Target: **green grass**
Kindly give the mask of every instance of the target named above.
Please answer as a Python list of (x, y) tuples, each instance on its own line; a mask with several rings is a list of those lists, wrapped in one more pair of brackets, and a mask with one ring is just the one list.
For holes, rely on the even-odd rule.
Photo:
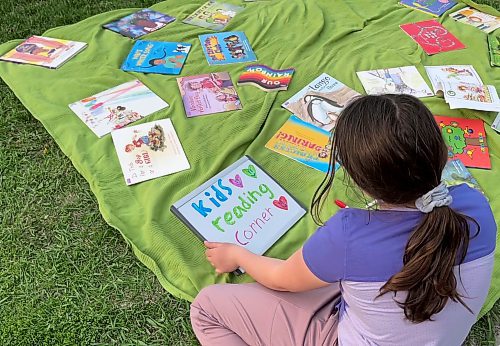
[[(0, 222), (0, 345), (91, 345), (112, 344), (135, 345), (186, 345), (197, 344), (189, 323), (189, 303), (174, 298), (163, 289), (153, 275), (136, 259), (119, 234), (105, 223), (100, 215), (96, 201), (86, 182), (76, 171), (40, 123), (34, 119), (5, 84), (0, 81)], [(0, 0), (0, 42), (42, 33), (49, 28), (76, 22), (95, 14), (114, 9), (129, 7), (146, 7), (156, 2), (149, 0)], [(495, 345), (495, 332), (500, 327), (500, 304), (496, 304), (488, 315), (475, 325), (468, 340), (469, 345)], [(497, 0), (483, 1), (498, 6)]]

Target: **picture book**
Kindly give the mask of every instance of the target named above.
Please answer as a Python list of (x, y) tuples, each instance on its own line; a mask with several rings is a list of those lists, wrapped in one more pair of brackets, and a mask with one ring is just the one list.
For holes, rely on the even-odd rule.
[(432, 96), (434, 95), (418, 71), (415, 66), (403, 66), (405, 67), (389, 68), (356, 72), (367, 94), (384, 94), (388, 93), (395, 94), (408, 94), (420, 98)]
[(466, 167), (481, 168), (491, 169), (491, 165), (484, 127), (483, 121), (478, 119), (470, 119), (442, 116), (435, 116), (436, 121), (441, 129), (442, 134), (448, 147), (448, 156), (450, 160), (459, 158)]
[(100, 138), (111, 131), (125, 126), (144, 117), (169, 106), (168, 104), (155, 94), (139, 80), (135, 80), (117, 86), (68, 105), (74, 113)]
[(400, 25), (400, 28), (411, 37), (414, 41), (418, 43), (428, 55), (433, 55), (439, 53), (461, 49), (465, 48), (465, 45), (454, 36), (436, 20), (428, 20), (419, 22)]
[(433, 90), (436, 94), (444, 92), (443, 82), (460, 83), (462, 82), (472, 84), (482, 85), (483, 83), (480, 77), (472, 65), (442, 65), (440, 66), (425, 66), (425, 69), (430, 80)]
[(499, 112), (493, 122), (491, 126), (492, 129), (499, 133), (500, 133), (500, 112)]
[(171, 74), (175, 75), (179, 74), (184, 64), (191, 47), (190, 43), (174, 42), (140, 41), (135, 43), (127, 58), (123, 63), (121, 68), (125, 71), (141, 72), (146, 73)]
[(495, 36), (497, 35), (490, 34), (487, 39), (488, 43), (490, 60), (490, 65), (493, 67), (500, 67), (500, 36)]
[(191, 168), (170, 119), (164, 119), (156, 121), (142, 124), (113, 131), (111, 134), (119, 160), (126, 184), (130, 185)]
[(183, 23), (197, 26), (217, 31), (223, 30), (229, 23), (231, 19), (244, 9), (244, 7), (218, 2), (211, 0), (204, 4), (193, 13), (185, 19), (184, 18)]
[(235, 88), (228, 72), (219, 72), (186, 77), (177, 78), (177, 81), (184, 105), (187, 117), (191, 117), (235, 110), (242, 109), (241, 103)]
[(480, 11), (469, 6), (468, 6), (460, 10), (450, 14), (451, 18), (458, 21), (462, 23), (468, 24), (477, 28), (487, 33), (493, 32), (495, 30), (500, 27), (500, 17), (491, 15)]
[(86, 47), (88, 43), (38, 36), (31, 36), (13, 49), (0, 57), (1, 60), (24, 64), (29, 64), (51, 68), (57, 68), (74, 56)]
[(200, 35), (199, 37), (201, 45), (209, 65), (220, 65), (256, 61), (257, 59), (244, 32), (223, 32), (219, 33)]
[(484, 193), (477, 181), (472, 175), (469, 170), (465, 167), (461, 160), (457, 159), (449, 160), (445, 166), (444, 171), (443, 169), (441, 180), (444, 181), (447, 186), (453, 186), (462, 184), (466, 184)]
[(269, 248), (301, 218), (306, 212), (302, 206), (281, 186), (256, 163), (249, 156), (244, 156), (171, 206), (171, 211), (178, 217), (201, 239), (216, 242), (225, 242), (239, 245), (256, 254), (261, 255)]
[(400, 3), (402, 5), (437, 17), (441, 16), (443, 13), (455, 6), (458, 2), (451, 0), (401, 0)]
[(360, 94), (342, 83), (326, 73), (323, 73), (281, 105), (283, 107), (293, 113), (302, 120), (310, 123), (327, 131), (331, 131), (335, 126), (338, 117), (343, 109), (349, 101)]
[(103, 27), (112, 31), (119, 33), (124, 36), (134, 39), (155, 31), (162, 28), (175, 20), (175, 18), (165, 14), (146, 8), (110, 23), (103, 25)]
[[(322, 172), (327, 173), (329, 168), (331, 144), (332, 134), (328, 131), (322, 129), (302, 120), (293, 114), (267, 143), (265, 147), (269, 149)], [(335, 169), (339, 168), (337, 163)]]
[(449, 105), (451, 109), (463, 108), (486, 111), (500, 111), (500, 101), (495, 87), (491, 85), (480, 85), (464, 83), (458, 83), (444, 82), (444, 96), (445, 100)]
[(287, 90), (295, 70), (292, 68), (280, 70), (276, 70), (264, 65), (250, 65), (245, 67), (244, 72), (241, 74), (237, 83), (238, 86), (252, 85), (262, 90), (267, 92), (283, 90)]

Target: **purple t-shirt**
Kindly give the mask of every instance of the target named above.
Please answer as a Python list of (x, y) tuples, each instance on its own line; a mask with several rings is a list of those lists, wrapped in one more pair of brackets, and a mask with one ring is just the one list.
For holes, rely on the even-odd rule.
[[(310, 237), (303, 247), (303, 258), (309, 269), (320, 279), (327, 282), (341, 282), (344, 305), (341, 314), (339, 328), (339, 343), (344, 344), (389, 344), (412, 339), (419, 344), (444, 344), (464, 338), (475, 320), (475, 316), (463, 316), (465, 335), (463, 329), (456, 335), (449, 331), (444, 332), (438, 322), (427, 326), (424, 335), (406, 335), (408, 331), (420, 329), (429, 322), (420, 323), (418, 329), (404, 318), (403, 310), (396, 305), (390, 293), (376, 299), (381, 286), (393, 275), (400, 271), (403, 265), (403, 258), (405, 247), (411, 234), (424, 215), (419, 210), (402, 210), (370, 211), (352, 208), (340, 210)], [(480, 224), (480, 232), (476, 235), (477, 227), (471, 222), (471, 237), (465, 262), (459, 267), (467, 273), (460, 275), (466, 287), (470, 281), (479, 282), (478, 291), (464, 293), (474, 299), (470, 304), (478, 307), (476, 315), (485, 299), (490, 281), (493, 256), (489, 256), (494, 251), (497, 227), (490, 207), (486, 199), (480, 192), (463, 184), (449, 188), (453, 201), (450, 207), (456, 211), (473, 218)], [(444, 309), (438, 316), (444, 323), (450, 318), (447, 314), (471, 314), (461, 306), (450, 301), (448, 309)], [(444, 342), (429, 343), (430, 339)], [(370, 327), (381, 323), (385, 321), (374, 329)], [(402, 300), (401, 295), (398, 291), (398, 300)], [(387, 323), (388, 330), (382, 330)], [(384, 336), (381, 340), (378, 331)], [(399, 324), (401, 328), (393, 328)]]

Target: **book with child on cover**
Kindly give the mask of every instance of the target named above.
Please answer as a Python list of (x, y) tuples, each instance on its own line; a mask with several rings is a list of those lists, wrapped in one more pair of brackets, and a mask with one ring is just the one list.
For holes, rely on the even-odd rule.
[(231, 19), (244, 9), (244, 7), (209, 0), (185, 19), (184, 18), (183, 23), (197, 26), (217, 31), (223, 30), (229, 23)]
[(466, 167), (491, 169), (491, 164), (484, 126), (484, 122), (479, 119), (471, 119), (441, 116), (434, 116), (441, 130), (441, 132), (448, 147), (448, 155), (449, 159), (460, 159)]
[(261, 255), (269, 248), (301, 218), (306, 212), (304, 208), (281, 186), (255, 162), (249, 156), (245, 156), (240, 159), (204, 183), (193, 191), (172, 205), (170, 210), (182, 221), (201, 239), (216, 242), (225, 242), (239, 245), (256, 254)]
[(170, 119), (163, 119), (156, 121), (142, 124), (117, 130), (112, 132), (113, 141), (120, 163), (126, 184), (130, 185), (162, 176), (185, 170), (191, 168)]
[(173, 22), (175, 18), (165, 14), (146, 8), (122, 18), (104, 25), (102, 26), (105, 28), (118, 33), (126, 37), (134, 39), (155, 31), (161, 29), (169, 23)]
[(86, 47), (88, 43), (38, 36), (32, 36), (13, 49), (0, 57), (1, 60), (24, 64), (29, 64), (51, 68), (57, 68), (63, 64)]

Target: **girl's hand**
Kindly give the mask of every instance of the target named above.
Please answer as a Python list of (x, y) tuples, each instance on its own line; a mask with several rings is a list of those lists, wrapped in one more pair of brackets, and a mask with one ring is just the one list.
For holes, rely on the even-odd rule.
[(210, 262), (215, 269), (216, 273), (220, 274), (225, 273), (231, 272), (237, 269), (239, 265), (237, 258), (240, 251), (246, 251), (245, 249), (237, 245), (229, 243), (223, 243), (211, 242), (205, 241), (204, 244), (207, 249), (205, 253), (208, 261)]

